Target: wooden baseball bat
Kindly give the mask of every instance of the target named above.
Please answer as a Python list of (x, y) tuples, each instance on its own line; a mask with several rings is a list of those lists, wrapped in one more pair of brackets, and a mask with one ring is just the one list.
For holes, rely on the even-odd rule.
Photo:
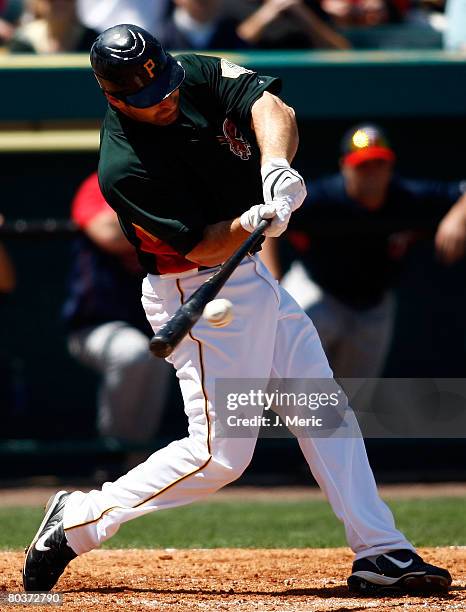
[(157, 332), (150, 342), (150, 350), (155, 356), (163, 358), (168, 357), (176, 347), (189, 332), (201, 316), (207, 303), (213, 300), (246, 255), (254, 249), (261, 239), (264, 231), (270, 223), (270, 219), (264, 219), (242, 244), (220, 267), (211, 277), (200, 286)]

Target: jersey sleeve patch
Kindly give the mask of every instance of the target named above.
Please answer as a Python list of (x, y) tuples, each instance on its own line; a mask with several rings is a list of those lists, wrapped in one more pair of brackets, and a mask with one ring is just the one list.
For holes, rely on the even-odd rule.
[(251, 74), (255, 72), (238, 65), (233, 63), (223, 58), (221, 60), (221, 75), (226, 78), (237, 79), (240, 75), (245, 74)]

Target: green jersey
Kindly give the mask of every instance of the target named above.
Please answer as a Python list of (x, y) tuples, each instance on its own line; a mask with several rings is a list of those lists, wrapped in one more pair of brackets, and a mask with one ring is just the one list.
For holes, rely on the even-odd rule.
[(184, 258), (202, 239), (205, 226), (236, 217), (253, 205), (262, 202), (262, 186), (260, 172), (260, 153), (251, 124), (251, 107), (265, 90), (275, 93), (280, 92), (280, 80), (263, 76), (220, 58), (189, 54), (176, 56), (186, 71), (186, 77), (180, 88), (180, 114), (175, 122), (163, 127), (132, 120), (110, 106), (102, 126), (99, 171), (99, 181), (104, 197), (117, 213), (128, 240), (136, 247), (141, 263), (147, 272), (158, 274), (180, 272), (195, 268), (196, 264)]

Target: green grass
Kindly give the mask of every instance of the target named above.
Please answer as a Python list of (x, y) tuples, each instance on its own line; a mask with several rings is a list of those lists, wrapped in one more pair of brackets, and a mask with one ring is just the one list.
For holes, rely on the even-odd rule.
[[(166, 511), (155, 512), (123, 525), (117, 535), (104, 545), (109, 548), (200, 548), (223, 547), (274, 547), (278, 548), (299, 547), (330, 547), (346, 545), (342, 526), (333, 515), (328, 504), (322, 501), (298, 501), (288, 502), (284, 500), (275, 502), (227, 501), (217, 501), (195, 504)], [(437, 498), (413, 500), (395, 500), (388, 503), (396, 515), (398, 527), (418, 546), (466, 545), (466, 498)], [(0, 508), (0, 550), (22, 549), (30, 540), (42, 519), (43, 510), (39, 508), (20, 507), (16, 508)]]

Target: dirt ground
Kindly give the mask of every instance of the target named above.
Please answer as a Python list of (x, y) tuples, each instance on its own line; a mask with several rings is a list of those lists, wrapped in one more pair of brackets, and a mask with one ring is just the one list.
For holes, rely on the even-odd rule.
[[(426, 611), (466, 610), (466, 546), (420, 550), (426, 559), (449, 568), (455, 579), (449, 595), (425, 597), (407, 596), (376, 599), (362, 598), (350, 595), (346, 587), (346, 578), (351, 567), (352, 555), (348, 549), (311, 549), (259, 550), (243, 549), (94, 551), (73, 561), (57, 585), (56, 591), (64, 594), (62, 606), (39, 606), (39, 610), (111, 612), (122, 609), (131, 612), (154, 610), (180, 612), (225, 610), (271, 612), (363, 611), (367, 609), (384, 612), (390, 610)], [(1, 599), (8, 593), (21, 591), (21, 572), (23, 554), (19, 552), (0, 552), (0, 612), (31, 610), (31, 606), (7, 605)], [(448, 496), (465, 496), (465, 483), (449, 483), (440, 485), (389, 485), (381, 488), (382, 496), (389, 498)], [(42, 505), (58, 487), (46, 484), (33, 487), (1, 489), (0, 506)], [(277, 499), (277, 489), (229, 487), (217, 494), (216, 499)], [(294, 487), (280, 490), (280, 497), (290, 499), (321, 498), (318, 489)]]
[[(94, 612), (168, 610), (172, 612), (232, 610), (236, 612), (250, 612), (360, 611), (369, 609), (383, 612), (389, 610), (429, 611), (466, 610), (466, 546), (420, 550), (425, 559), (449, 567), (455, 580), (449, 594), (429, 597), (407, 596), (376, 599), (351, 596), (346, 587), (346, 578), (351, 565), (351, 553), (346, 549), (309, 549), (263, 550), (242, 549), (94, 551), (74, 560), (58, 584), (56, 590), (63, 593), (62, 606), (40, 606), (39, 609), (79, 612), (90, 610)], [(21, 591), (21, 570), (23, 555), (18, 552), (0, 553), (0, 600), (7, 592)], [(0, 604), (1, 612), (12, 610), (31, 610), (31, 606)]]

